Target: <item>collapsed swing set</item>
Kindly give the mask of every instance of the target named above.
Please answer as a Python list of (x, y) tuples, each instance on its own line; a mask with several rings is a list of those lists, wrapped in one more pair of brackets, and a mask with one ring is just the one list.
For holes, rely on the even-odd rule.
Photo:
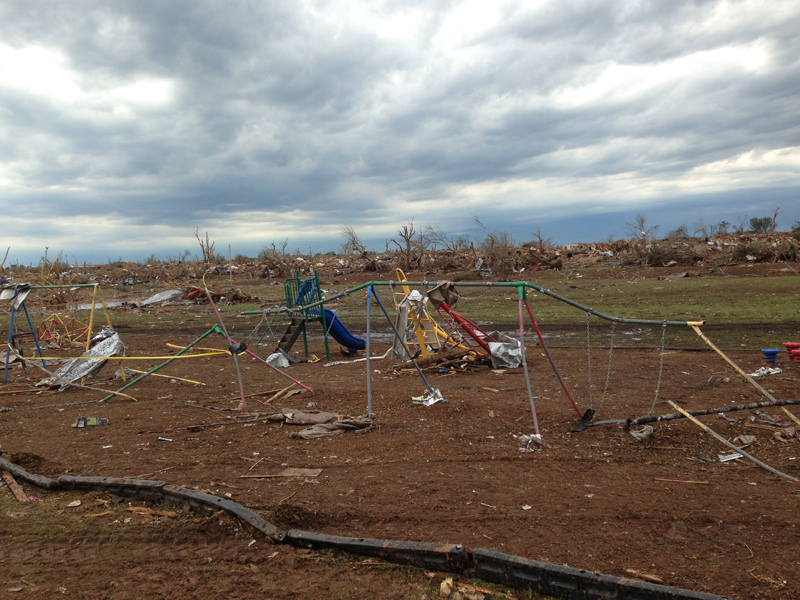
[[(514, 282), (459, 282), (459, 286), (485, 288), (487, 292), (494, 288), (517, 290), (519, 322), (519, 340), (514, 340), (519, 348), (535, 431), (534, 441), (541, 445), (541, 438), (525, 353), (524, 312), (528, 314), (539, 342), (566, 396), (579, 418), (575, 431), (602, 424), (627, 422), (628, 426), (649, 419), (657, 402), (661, 384), (667, 327), (689, 327), (743, 377), (769, 399), (769, 405), (778, 406), (794, 420), (800, 423), (783, 405), (795, 402), (777, 400), (739, 367), (699, 330), (704, 321), (657, 320), (616, 317), (602, 313), (533, 283), (518, 280)], [(659, 376), (653, 403), (647, 415), (639, 419), (596, 421), (592, 400), (591, 371), (591, 353), (588, 358), (589, 372), (589, 407), (581, 411), (557, 367), (529, 305), (527, 294), (529, 289), (585, 312), (587, 317), (587, 351), (591, 352), (589, 322), (592, 315), (611, 322), (611, 342), (607, 375), (599, 412), (608, 389), (614, 345), (614, 332), (617, 324), (659, 325), (662, 331)], [(395, 335), (394, 354), (412, 361), (429, 394), (415, 402), (428, 405), (444, 400), (440, 391), (430, 385), (416, 361), (417, 355), (440, 351), (447, 345), (469, 352), (477, 352), (479, 347), (491, 356), (492, 338), (468, 320), (454, 311), (448, 302), (454, 305), (459, 297), (451, 282), (408, 282), (401, 270), (397, 270), (400, 281), (371, 281), (325, 298), (321, 294), (318, 276), (302, 281), (296, 276), (294, 285), (286, 285), (287, 298), (291, 296), (293, 301), (265, 311), (246, 311), (241, 314), (273, 314), (315, 316), (322, 322), (328, 355), (327, 335), (338, 319), (332, 310), (323, 308), (325, 304), (367, 289), (367, 325), (366, 340), (355, 338), (366, 349), (368, 414), (372, 416), (370, 354), (370, 306), (373, 298), (386, 318)], [(264, 336), (256, 342), (256, 352), (247, 349), (245, 341), (237, 342), (230, 336), (208, 289), (203, 289), (219, 322), (205, 333), (163, 363), (145, 372), (101, 400), (106, 401), (145, 378), (170, 364), (212, 333), (225, 336), (236, 367), (241, 398), (240, 409), (244, 408), (245, 396), (238, 364), (238, 354), (246, 353), (308, 391), (314, 391), (260, 357), (258, 344)], [(104, 300), (97, 284), (83, 284), (75, 286), (33, 286), (23, 284), (4, 288), (2, 299), (11, 300), (11, 318), (6, 355), (6, 382), (9, 358), (12, 348), (15, 310), (24, 309), (44, 370), (48, 369), (24, 300), (32, 289), (93, 287), (92, 307), (85, 344), (88, 350), (98, 297), (102, 304), (109, 327), (111, 323)], [(393, 322), (377, 295), (376, 287), (391, 287), (397, 312), (405, 318)], [(425, 306), (428, 299), (454, 327), (459, 327), (467, 336), (461, 335), (454, 329), (449, 334), (431, 318)], [(407, 340), (409, 332), (417, 336), (418, 351), (413, 354)], [(85, 357), (86, 360), (105, 359), (127, 360), (131, 357)], [(425, 295), (410, 289), (411, 285), (425, 288)], [(401, 294), (394, 290), (399, 283), (402, 290), (402, 299), (397, 301)], [(656, 421), (673, 415), (651, 418)], [(404, 319), (409, 325), (399, 326)], [(309, 350), (304, 340), (306, 355)]]
[[(412, 285), (424, 288), (428, 299), (449, 317), (479, 346), (487, 353), (492, 354), (487, 342), (488, 336), (452, 309), (448, 303), (452, 286), (451, 282), (406, 281), (403, 273), (398, 271), (399, 281), (370, 281), (336, 294), (294, 307), (282, 306), (264, 311), (246, 311), (241, 314), (260, 314), (264, 316), (281, 313), (291, 315), (323, 307), (325, 304), (367, 289), (367, 363), (369, 363), (369, 312), (372, 297), (378, 303), (393, 330), (397, 343), (405, 349), (404, 356), (413, 362), (429, 392), (426, 405), (441, 398), (441, 394), (430, 386), (415, 361), (415, 356), (408, 346), (406, 338), (388, 315), (379, 300), (375, 288), (390, 287), (398, 310), (407, 309), (406, 315), (411, 325), (405, 332), (411, 331), (418, 337), (419, 353), (428, 353), (436, 341), (434, 352), (442, 350), (441, 337), (462, 349), (472, 349), (464, 344), (465, 336), (453, 340), (453, 334), (448, 334), (431, 319), (424, 306), (424, 298), (413, 296)], [(536, 437), (541, 439), (525, 354), (524, 325), (524, 313), (528, 314), (539, 341), (564, 392), (580, 420), (577, 430), (585, 429), (594, 419), (595, 412), (592, 406), (582, 412), (567, 387), (545, 342), (529, 304), (527, 295), (529, 290), (549, 297), (585, 312), (588, 320), (593, 316), (612, 322), (612, 333), (617, 324), (655, 325), (662, 327), (661, 364), (659, 375), (659, 388), (660, 383), (666, 331), (668, 327), (691, 327), (708, 343), (699, 328), (705, 321), (661, 320), (626, 318), (608, 315), (574, 301), (543, 287), (527, 281), (512, 282), (459, 282), (458, 286), (487, 288), (516, 289), (517, 293), (519, 321), (519, 346)], [(371, 415), (370, 374), (367, 368), (368, 411)], [(402, 300), (396, 301), (400, 295), (394, 288), (399, 285), (402, 290)], [(603, 397), (608, 386), (608, 377)], [(659, 396), (656, 388), (656, 401)]]

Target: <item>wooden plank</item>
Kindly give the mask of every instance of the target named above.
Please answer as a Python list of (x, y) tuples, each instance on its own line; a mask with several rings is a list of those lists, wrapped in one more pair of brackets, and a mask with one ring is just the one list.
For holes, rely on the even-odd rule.
[(656, 478), (655, 481), (679, 483), (709, 485), (710, 483), (709, 481), (691, 480), (682, 480), (668, 479)]
[(26, 503), (30, 501), (22, 489), (10, 473), (6, 471), (2, 471), (2, 477), (14, 495), (17, 500), (21, 503)]
[(316, 477), (320, 475), (323, 469), (288, 468), (278, 474), (268, 475), (244, 475), (238, 477), (240, 478), (266, 478), (289, 477)]

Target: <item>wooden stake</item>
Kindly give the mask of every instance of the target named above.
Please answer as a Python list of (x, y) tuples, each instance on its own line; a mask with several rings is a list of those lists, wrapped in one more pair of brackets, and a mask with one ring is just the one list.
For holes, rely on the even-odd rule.
[(264, 401), (260, 401), (261, 403), (265, 405), (270, 403), (292, 388), (295, 384), (294, 383), (282, 389), (268, 399)]
[(625, 569), (625, 572), (630, 575), (644, 581), (651, 582), (649, 583), (663, 584), (663, 579), (657, 576), (652, 575), (636, 571), (636, 570), (627, 568), (629, 569)]
[(11, 474), (10, 472), (4, 471), (2, 473), (2, 477), (17, 500), (21, 503), (25, 503), (29, 502), (29, 499)]
[(670, 479), (656, 478), (655, 481), (668, 482), (681, 483), (690, 484), (694, 484), (709, 485), (710, 482), (706, 481), (692, 480), (680, 480)]
[[(165, 375), (153, 373), (149, 375), (160, 377), (181, 381), (198, 385), (202, 385), (204, 386), (207, 384), (200, 382), (175, 376)], [(133, 372), (139, 374), (145, 374), (148, 372), (133, 369), (129, 369)]]

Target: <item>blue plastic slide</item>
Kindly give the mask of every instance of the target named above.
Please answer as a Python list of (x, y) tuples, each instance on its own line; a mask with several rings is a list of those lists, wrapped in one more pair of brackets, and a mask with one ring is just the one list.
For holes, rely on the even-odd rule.
[(329, 328), (329, 335), (338, 343), (346, 348), (349, 353), (354, 353), (358, 350), (365, 350), (365, 340), (354, 336), (330, 309), (324, 309), (325, 319), (325, 327)]

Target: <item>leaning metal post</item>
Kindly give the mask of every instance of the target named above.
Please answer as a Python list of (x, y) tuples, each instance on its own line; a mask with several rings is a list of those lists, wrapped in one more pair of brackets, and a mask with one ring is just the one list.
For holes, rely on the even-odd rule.
[[(117, 391), (120, 392), (130, 387), (166, 366), (175, 360), (178, 356), (182, 355), (211, 334), (216, 332), (222, 334), (222, 332), (218, 325), (214, 325), (213, 327), (199, 337), (177, 353), (173, 357), (138, 377), (132, 380)], [(113, 397), (113, 393), (100, 400), (100, 402), (104, 402)]]

